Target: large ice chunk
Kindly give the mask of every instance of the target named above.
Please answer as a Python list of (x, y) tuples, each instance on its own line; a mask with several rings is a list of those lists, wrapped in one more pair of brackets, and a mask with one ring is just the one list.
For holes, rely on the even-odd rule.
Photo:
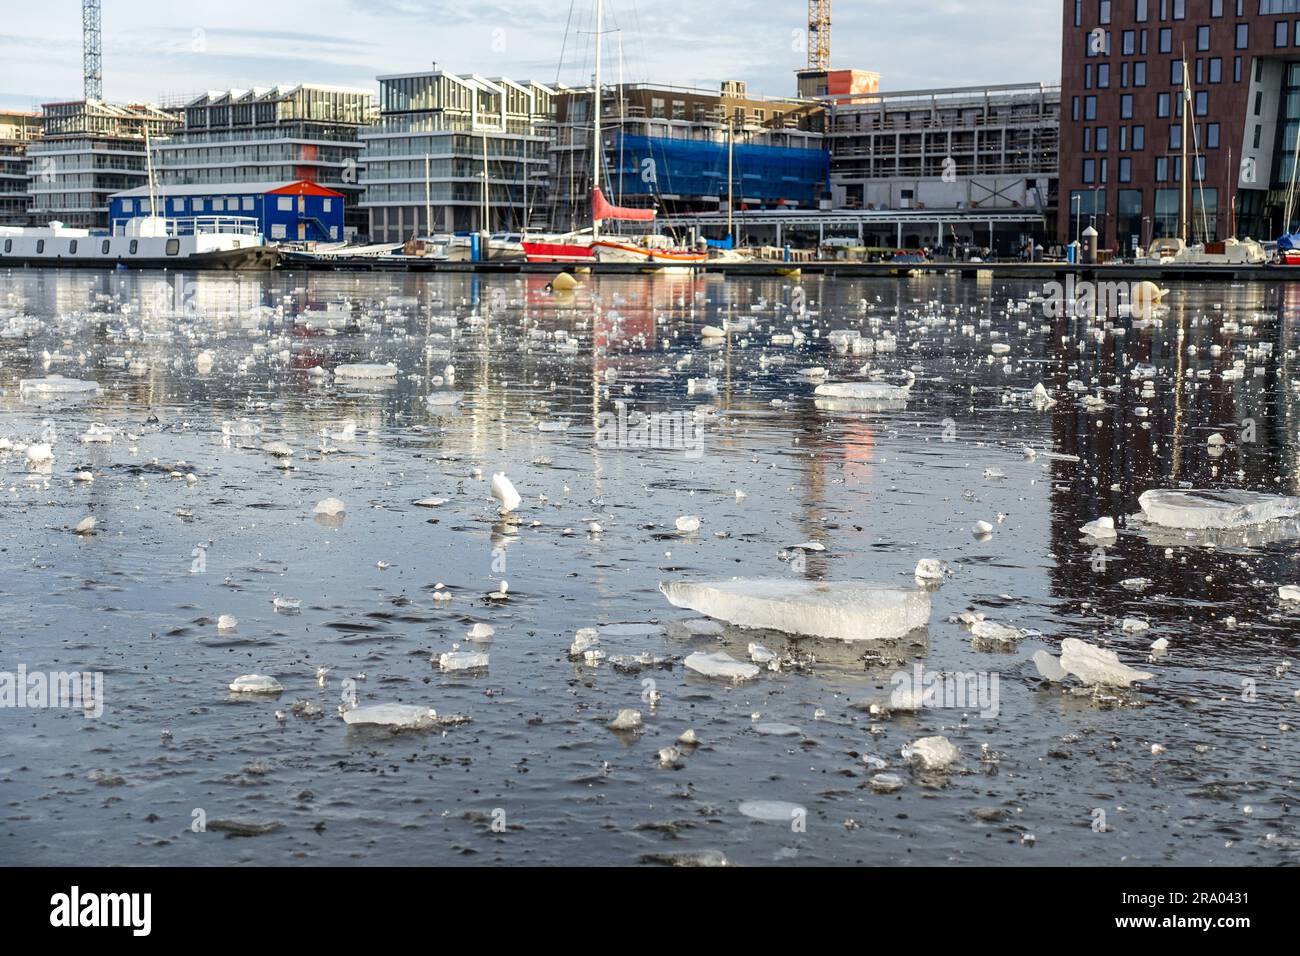
[(883, 401), (888, 402), (907, 401), (910, 396), (910, 386), (897, 386), (879, 382), (851, 382), (847, 383), (830, 383), (819, 386), (815, 391), (816, 396), (824, 398), (860, 401)]
[(1152, 679), (1152, 674), (1138, 671), (1121, 663), (1116, 653), (1073, 638), (1067, 638), (1062, 642), (1060, 664), (1064, 670), (1078, 678), (1086, 685), (1126, 687), (1134, 682)]
[(350, 725), (360, 725), (383, 726), (395, 729), (431, 729), (439, 724), (436, 710), (420, 705), (378, 704), (346, 710), (343, 715), (345, 722)]
[(1154, 489), (1146, 492), (1138, 499), (1146, 521), (1171, 528), (1203, 530), (1239, 528), (1300, 515), (1300, 498), (1289, 497), (1237, 490), (1180, 490)]
[(782, 579), (737, 579), (721, 582), (665, 582), (659, 586), (671, 603), (741, 627), (771, 629), (790, 634), (849, 641), (894, 640), (928, 624), (931, 607), (929, 594), (918, 589), (871, 584), (814, 582)]
[(724, 652), (711, 653), (695, 652), (688, 656), (683, 663), (686, 668), (707, 677), (727, 679), (741, 681), (752, 679), (758, 675), (760, 671), (758, 667), (752, 664), (739, 661)]

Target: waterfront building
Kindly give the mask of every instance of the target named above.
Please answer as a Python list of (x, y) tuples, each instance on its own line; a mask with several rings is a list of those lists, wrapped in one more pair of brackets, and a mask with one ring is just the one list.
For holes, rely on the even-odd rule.
[(179, 221), (183, 233), (196, 220), (238, 219), (256, 224), (258, 232), (269, 242), (338, 242), (344, 239), (345, 197), (342, 193), (305, 180), (275, 183), (245, 183), (157, 186), (151, 191), (148, 185), (121, 192), (110, 197), (110, 223), (115, 233), (132, 219), (154, 215)]
[(343, 195), (347, 210), (345, 223), (353, 231), (367, 231), (367, 215), (360, 207), (362, 188), (360, 180), (362, 144), (358, 132), (375, 120), (377, 112), (373, 91), (302, 84), (298, 85), (207, 92), (184, 105), (183, 122), (167, 141), (158, 143), (155, 153), (158, 184), (213, 187), (235, 184), (263, 184), (308, 181)]
[[(602, 123), (604, 190), (617, 205), (641, 208), (655, 207), (668, 217), (723, 210), (730, 193), (736, 210), (787, 209), (817, 210), (829, 206), (829, 158), (823, 142), (823, 109), (815, 100), (750, 96), (743, 81), (727, 81), (717, 91), (646, 83), (606, 87), (602, 95)], [(589, 226), (592, 142), (592, 90), (565, 88), (556, 94), (555, 136), (551, 145), (552, 225), (562, 230)]]
[(27, 223), (27, 210), (30, 199), (28, 188), (27, 155), (28, 146), (40, 135), (41, 128), (39, 113), (5, 110), (0, 112), (0, 225), (22, 225)]
[[(909, 227), (901, 245), (950, 245), (954, 242), (993, 247), (1003, 254), (1016, 254), (1027, 242), (1048, 239), (1047, 230), (1056, 214), (1061, 96), (1057, 85), (1031, 83), (879, 93), (854, 91), (824, 95), (834, 206), (837, 212), (907, 212), (916, 229)], [(887, 216), (875, 216), (862, 240), (869, 246), (895, 245), (899, 235)], [(937, 219), (925, 229), (923, 210), (945, 213), (941, 230)], [(991, 222), (985, 214), (999, 214)]]
[(117, 105), (95, 100), (45, 104), (41, 115), (42, 135), (27, 148), (28, 216), (38, 225), (57, 220), (72, 228), (105, 229), (108, 225), (108, 196), (147, 183), (145, 144), (146, 129), (152, 140), (163, 139), (181, 123), (177, 115), (150, 104)]
[(554, 118), (552, 89), (537, 82), (452, 74), (435, 66), (429, 71), (379, 76), (380, 119), (362, 132), (362, 208), (367, 211), (370, 237), (376, 242), (400, 242), (418, 235), (471, 231), (522, 231), (534, 210), (545, 210), (547, 198), (547, 147)]
[(1216, 241), (1232, 235), (1272, 240), (1289, 227), (1282, 221), (1285, 198), (1293, 176), (1300, 119), (1300, 0), (1064, 0), (1062, 63), (1063, 102), (1066, 115), (1062, 138), (1060, 239), (1070, 240), (1091, 225), (1099, 232), (1099, 248), (1126, 251), (1178, 234), (1183, 188), (1184, 63), (1191, 83), (1188, 154), (1188, 239)]

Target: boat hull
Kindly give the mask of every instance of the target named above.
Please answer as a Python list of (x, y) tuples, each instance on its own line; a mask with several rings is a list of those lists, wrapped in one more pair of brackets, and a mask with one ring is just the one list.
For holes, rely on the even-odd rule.
[(20, 255), (0, 255), (0, 267), (117, 269), (115, 268), (232, 271), (263, 271), (275, 269), (279, 265), (280, 253), (275, 246), (256, 246), (247, 248), (219, 250), (183, 256), (166, 257)]
[(597, 260), (602, 262), (642, 264), (656, 266), (689, 266), (706, 264), (709, 259), (708, 254), (693, 251), (658, 248), (650, 248), (615, 242), (599, 241), (593, 244)]
[(521, 244), (526, 261), (533, 263), (580, 263), (589, 264), (597, 260), (592, 245), (567, 242), (541, 241), (524, 240)]

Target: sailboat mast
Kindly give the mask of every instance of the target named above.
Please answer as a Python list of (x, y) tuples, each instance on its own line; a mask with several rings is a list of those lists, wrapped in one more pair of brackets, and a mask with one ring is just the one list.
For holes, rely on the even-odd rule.
[[(593, 98), (593, 127), (592, 184), (593, 206), (595, 190), (600, 187), (603, 146), (601, 124), (602, 99), (601, 92), (601, 66), (603, 23), (603, 0), (596, 0), (595, 51), (595, 68)], [(598, 238), (600, 223), (593, 217), (593, 237)]]
[(733, 233), (733, 219), (734, 197), (733, 191), (734, 175), (733, 171), (734, 157), (734, 116), (728, 119), (728, 200), (727, 233), (729, 239)]
[(156, 183), (149, 132), (148, 119), (144, 124), (144, 136), (146, 152), (147, 170), (147, 179), (149, 191), (150, 213), (151, 218), (156, 217), (157, 213), (156, 188)]
[(1189, 112), (1192, 107), (1192, 101), (1189, 72), (1186, 59), (1186, 51), (1184, 46), (1183, 71), (1184, 88), (1182, 94), (1183, 101), (1182, 118), (1182, 144), (1180, 199), (1180, 233), (1185, 245), (1189, 242), (1188, 188), (1190, 173), (1187, 162), (1188, 126)]

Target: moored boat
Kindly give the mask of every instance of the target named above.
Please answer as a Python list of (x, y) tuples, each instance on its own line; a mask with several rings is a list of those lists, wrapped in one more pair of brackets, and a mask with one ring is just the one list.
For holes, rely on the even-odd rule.
[(20, 227), (0, 226), (0, 266), (39, 266), (109, 268), (171, 268), (237, 270), (259, 270), (275, 268), (279, 257), (278, 247), (266, 244), (255, 220), (236, 217), (200, 217), (185, 219), (142, 217), (119, 223), (111, 234), (83, 229), (69, 228), (56, 221), (44, 227)]

